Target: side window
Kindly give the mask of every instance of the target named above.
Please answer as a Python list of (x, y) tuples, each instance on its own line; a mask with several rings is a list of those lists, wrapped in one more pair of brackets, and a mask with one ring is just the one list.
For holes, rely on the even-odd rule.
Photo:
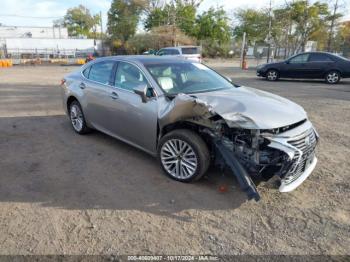
[(301, 54), (303, 55), (299, 55), (289, 60), (289, 61), (291, 64), (302, 63), (306, 63), (308, 60), (309, 54)]
[(309, 62), (333, 62), (333, 60), (328, 56), (324, 54), (311, 54)]
[(170, 50), (172, 55), (179, 55), (180, 53), (177, 49), (174, 49)]
[(135, 88), (140, 85), (145, 85), (149, 86), (148, 82), (143, 73), (135, 66), (129, 63), (123, 62), (119, 62), (116, 74), (115, 81), (115, 85), (116, 87), (131, 91)]
[(166, 50), (162, 49), (158, 51), (157, 55), (161, 56), (165, 55), (165, 51)]
[(102, 62), (93, 64), (91, 67), (89, 74), (88, 79), (98, 82), (102, 84), (109, 84), (111, 74), (113, 67), (115, 63), (114, 61), (105, 61), (107, 62)]
[(83, 75), (87, 78), (89, 78), (89, 74), (91, 67), (86, 68), (83, 72)]

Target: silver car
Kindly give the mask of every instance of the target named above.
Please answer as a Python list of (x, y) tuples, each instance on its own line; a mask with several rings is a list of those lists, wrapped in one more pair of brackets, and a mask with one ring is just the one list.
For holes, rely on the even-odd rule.
[(189, 60), (194, 62), (198, 62), (201, 63), (202, 61), (201, 48), (198, 46), (179, 46), (177, 47), (168, 47), (160, 49), (157, 53), (158, 56), (173, 56)]
[(66, 76), (62, 81), (62, 91), (63, 105), (70, 119), (73, 129), (80, 135), (95, 129), (121, 140), (157, 157), (162, 168), (169, 177), (182, 182), (196, 181), (205, 174), (210, 164), (223, 168), (228, 167), (250, 199), (259, 200), (260, 197), (252, 178), (256, 177), (266, 179), (277, 177), (280, 181), (279, 191), (286, 192), (294, 190), (310, 175), (317, 163), (315, 152), (318, 136), (302, 107), (288, 100), (270, 93), (233, 84), (230, 80), (202, 64), (168, 57), (132, 56), (122, 56), (97, 59), (85, 65), (77, 71)]

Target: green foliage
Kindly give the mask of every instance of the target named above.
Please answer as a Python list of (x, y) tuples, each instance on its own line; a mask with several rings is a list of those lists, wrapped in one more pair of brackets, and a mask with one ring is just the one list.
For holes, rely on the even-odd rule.
[(215, 9), (210, 7), (210, 9), (197, 17), (196, 21), (195, 30), (196, 30), (195, 35), (199, 40), (206, 39), (210, 39), (219, 43), (225, 43), (229, 41), (231, 37), (232, 33), (231, 29), (229, 25), (229, 21), (225, 11), (221, 8)]
[(238, 38), (242, 38), (244, 32), (246, 32), (250, 40), (254, 42), (261, 42), (266, 39), (269, 26), (269, 15), (267, 10), (244, 9), (240, 9), (235, 13), (235, 17), (237, 18), (239, 25), (234, 28), (234, 33)]
[(66, 14), (63, 19), (64, 20), (59, 20), (54, 22), (55, 26), (60, 25), (67, 27), (70, 36), (76, 36), (74, 37), (83, 36), (90, 36), (92, 31), (96, 31), (96, 27), (100, 24), (100, 15), (91, 15), (90, 11), (82, 5), (78, 5), (80, 6), (68, 9)]
[(195, 1), (176, 0), (166, 4), (162, 7), (157, 7), (150, 11), (148, 14), (144, 24), (144, 28), (148, 31), (155, 27), (170, 25), (175, 25), (188, 35), (193, 35), (193, 26), (195, 22), (196, 18), (196, 7), (198, 3)]
[(329, 5), (324, 2), (315, 2), (311, 4), (310, 1), (304, 0), (287, 1), (285, 6), (273, 9), (270, 17), (269, 10), (264, 9), (260, 10), (250, 9), (240, 10), (235, 14), (238, 24), (234, 29), (234, 34), (240, 39), (245, 31), (250, 42), (265, 42), (268, 37), (270, 19), (271, 19), (271, 38), (275, 46), (282, 46), (290, 49), (291, 53), (304, 51), (307, 41), (317, 41), (320, 49), (325, 49), (327, 44), (331, 23), (343, 16), (337, 12), (331, 12)]
[(128, 53), (133, 54), (140, 54), (146, 51), (153, 49), (159, 49), (163, 47), (173, 45), (173, 35), (175, 29), (176, 37), (176, 41), (178, 45), (193, 45), (195, 42), (195, 40), (187, 36), (178, 28), (171, 26), (163, 26), (159, 27), (154, 27), (150, 32), (142, 34), (137, 34), (129, 39), (127, 43)]
[(113, 0), (110, 9), (108, 13), (108, 21), (107, 25), (108, 29), (108, 33), (111, 35), (112, 39), (118, 39), (125, 42), (131, 37), (135, 34), (136, 30), (142, 11), (145, 9), (146, 1), (140, 0)]

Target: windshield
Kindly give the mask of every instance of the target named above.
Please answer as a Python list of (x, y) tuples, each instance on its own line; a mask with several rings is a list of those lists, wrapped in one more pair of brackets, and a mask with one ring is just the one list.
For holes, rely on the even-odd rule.
[(203, 65), (198, 63), (162, 63), (158, 64), (146, 64), (144, 65), (166, 94), (171, 95), (175, 95), (181, 93), (187, 94), (192, 93), (216, 91), (216, 90), (232, 88), (233, 84), (223, 77), (214, 71)]

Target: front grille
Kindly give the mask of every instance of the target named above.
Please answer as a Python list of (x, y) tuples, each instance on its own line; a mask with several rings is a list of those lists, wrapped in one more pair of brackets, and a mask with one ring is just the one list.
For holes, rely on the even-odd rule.
[(309, 129), (305, 134), (298, 137), (299, 138), (289, 140), (288, 143), (301, 151), (296, 151), (295, 155), (293, 159), (293, 164), (289, 171), (284, 178), (283, 181), (286, 184), (292, 183), (303, 174), (305, 170), (308, 166), (310, 159), (312, 160), (317, 142), (316, 134), (313, 129)]

